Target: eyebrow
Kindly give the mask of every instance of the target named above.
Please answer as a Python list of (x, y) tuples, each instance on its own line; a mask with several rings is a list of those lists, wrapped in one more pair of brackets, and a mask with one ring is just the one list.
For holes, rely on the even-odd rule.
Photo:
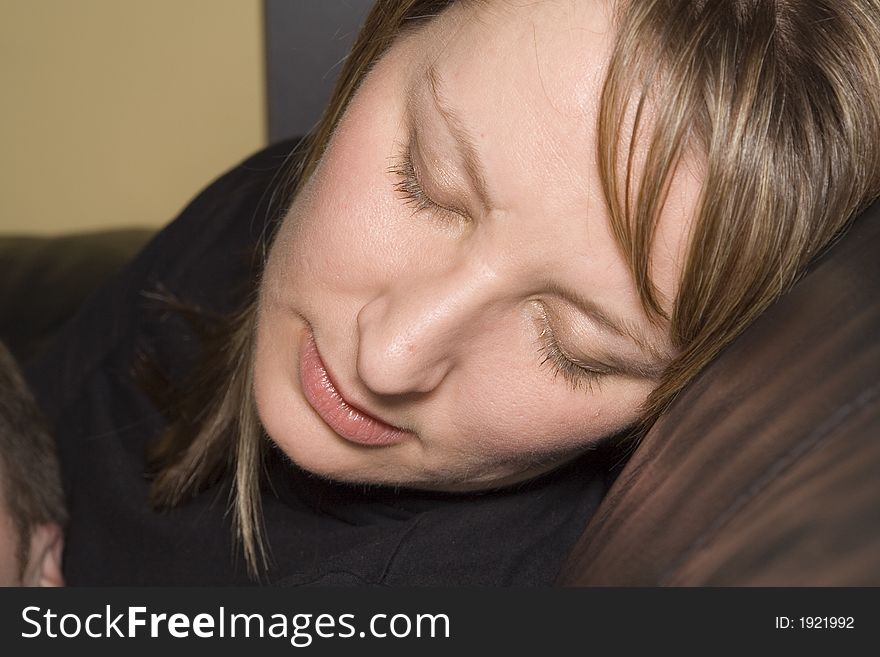
[(618, 317), (604, 309), (593, 301), (581, 295), (576, 290), (568, 289), (551, 281), (546, 284), (545, 289), (575, 306), (580, 311), (589, 317), (604, 330), (633, 342), (647, 358), (646, 360), (635, 360), (612, 354), (607, 354), (615, 363), (623, 369), (654, 378), (659, 377), (673, 357), (666, 350), (658, 348), (632, 323)]
[(433, 64), (427, 68), (426, 76), (435, 108), (444, 120), (458, 145), (467, 172), (472, 181), (480, 201), (486, 211), (494, 207), (486, 182), (485, 171), (473, 134), (456, 110), (449, 104), (443, 81), (440, 77), (436, 68)]

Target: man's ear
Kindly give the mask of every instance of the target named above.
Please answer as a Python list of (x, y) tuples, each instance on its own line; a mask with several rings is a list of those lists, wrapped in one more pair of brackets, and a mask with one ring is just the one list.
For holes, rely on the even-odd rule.
[(30, 548), (22, 579), (22, 586), (28, 586), (59, 587), (65, 584), (62, 572), (63, 531), (56, 523), (46, 523), (32, 527), (30, 534)]

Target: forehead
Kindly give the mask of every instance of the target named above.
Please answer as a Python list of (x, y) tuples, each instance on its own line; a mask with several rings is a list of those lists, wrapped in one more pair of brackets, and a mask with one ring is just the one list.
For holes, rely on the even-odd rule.
[(545, 0), (537, 2), (458, 2), (430, 25), (422, 45), (422, 63), (415, 72), (414, 90), (423, 89), (426, 77), (439, 82), (443, 96), (468, 129), (487, 171), (488, 186), (498, 209), (532, 217), (586, 216), (603, 212), (604, 204), (596, 160), (596, 122), (598, 102), (613, 34), (605, 3), (598, 0), (567, 1)]
[(606, 2), (599, 0), (539, 0), (535, 2), (501, 1), (456, 3), (436, 21), (441, 26), (437, 36), (442, 42), (434, 53), (435, 57), (455, 70), (456, 65), (491, 75), (500, 72), (515, 73), (519, 81), (531, 81), (529, 92), (541, 88), (551, 98), (545, 98), (562, 111), (575, 115), (582, 109), (584, 103), (590, 104), (595, 90), (603, 78), (601, 70), (589, 75), (590, 68), (604, 69), (613, 41), (613, 16)]
[(426, 56), (446, 84), (452, 96), (486, 137), (519, 136), (515, 143), (535, 154), (544, 151), (556, 158), (561, 156), (584, 169), (583, 155), (593, 152), (598, 101), (613, 38), (610, 16), (604, 2), (596, 0), (566, 1), (545, 0), (537, 2), (459, 3), (440, 19), (432, 50)]
[[(613, 240), (598, 168), (597, 133), (601, 92), (615, 38), (612, 1), (602, 0), (489, 1), (456, 3), (434, 23), (422, 68), (429, 68), (441, 79), (446, 95), (472, 130), (476, 144), (491, 175), (489, 183), (500, 205), (526, 215), (572, 219), (584, 233), (586, 245), (619, 248)], [(686, 164), (674, 170), (657, 227), (652, 252), (652, 279), (668, 311), (675, 296), (700, 188), (699, 176)], [(635, 165), (642, 161), (644, 144), (635, 144)], [(619, 287), (629, 286), (618, 269)], [(644, 112), (651, 114), (650, 102)]]

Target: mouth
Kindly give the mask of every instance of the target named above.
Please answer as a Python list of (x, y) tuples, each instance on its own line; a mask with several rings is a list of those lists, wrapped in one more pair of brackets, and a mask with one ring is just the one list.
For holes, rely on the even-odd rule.
[(413, 433), (386, 423), (347, 401), (334, 383), (321, 357), (310, 329), (300, 351), (300, 380), (305, 398), (309, 404), (326, 424), (338, 435), (348, 441), (359, 445), (376, 447), (393, 445), (415, 437)]

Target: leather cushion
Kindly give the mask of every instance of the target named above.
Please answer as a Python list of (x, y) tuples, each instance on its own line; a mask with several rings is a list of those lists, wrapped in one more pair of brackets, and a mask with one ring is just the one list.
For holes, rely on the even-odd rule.
[(880, 205), (875, 203), (790, 292), (770, 308), (686, 389), (644, 439), (609, 492), (572, 553), (558, 580), (562, 585), (880, 585), (880, 235)]

